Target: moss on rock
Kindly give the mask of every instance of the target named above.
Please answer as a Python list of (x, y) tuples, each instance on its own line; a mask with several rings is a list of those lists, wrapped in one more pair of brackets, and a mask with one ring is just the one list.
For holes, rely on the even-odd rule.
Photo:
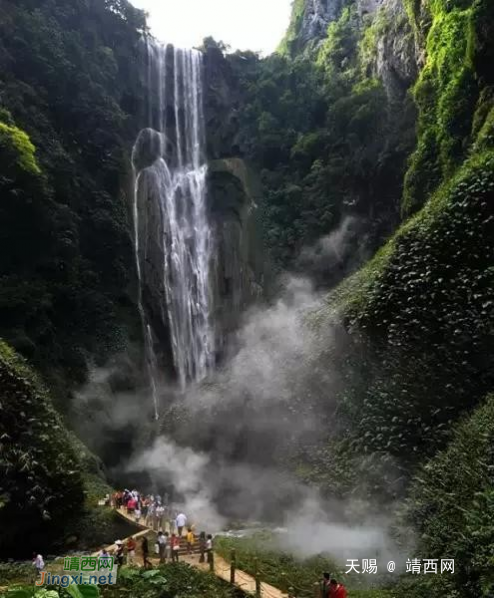
[[(414, 95), (419, 111), (417, 148), (411, 159), (405, 181), (402, 210), (406, 217), (422, 207), (429, 196), (442, 182), (452, 175), (468, 154), (472, 147), (479, 149), (474, 133), (478, 130), (479, 104), (486, 95), (490, 95), (488, 80), (482, 70), (486, 56), (490, 51), (485, 39), (487, 18), (492, 18), (494, 9), (490, 0), (458, 0), (454, 1), (436, 0), (427, 4), (414, 0), (407, 0), (409, 15), (425, 40), (426, 61), (415, 86)], [(427, 20), (423, 16), (425, 11), (428, 15)], [(485, 143), (481, 149), (488, 149)]]

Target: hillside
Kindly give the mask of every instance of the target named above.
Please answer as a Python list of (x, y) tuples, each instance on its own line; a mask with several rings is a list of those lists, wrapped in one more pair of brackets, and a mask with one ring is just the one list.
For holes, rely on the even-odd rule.
[[(88, 369), (93, 364), (102, 364), (115, 353), (126, 350), (139, 331), (131, 289), (133, 274), (133, 253), (127, 204), (130, 181), (129, 146), (136, 134), (139, 116), (136, 112), (139, 87), (136, 44), (145, 25), (143, 15), (125, 2), (111, 2), (2, 0), (0, 20), (1, 152), (1, 181), (2, 189), (0, 253), (1, 257), (0, 335), (39, 368), (47, 378), (61, 409), (68, 410), (66, 389), (85, 382)], [(30, 151), (34, 145), (37, 164), (13, 157), (13, 152)]]
[[(387, 513), (394, 529), (405, 527), (417, 536), (416, 557), (456, 559), (456, 575), (400, 580), (395, 593), (405, 598), (464, 596), (478, 598), (493, 592), (492, 564), (494, 392), (494, 5), (492, 0), (294, 0), (290, 26), (276, 53), (263, 58), (252, 52), (229, 52), (222, 43), (206, 37), (200, 50), (181, 50), (150, 38), (144, 14), (125, 0), (0, 0), (0, 338), (0, 494), (1, 554), (12, 554), (21, 537), (33, 542), (48, 533), (47, 544), (59, 547), (73, 531), (87, 547), (91, 525), (108, 535), (115, 529), (106, 516), (96, 520), (90, 508), (96, 493), (106, 491), (102, 465), (73, 435), (74, 428), (111, 470), (117, 485), (135, 474), (140, 482), (194, 508), (200, 503), (229, 520), (258, 518), (278, 526), (309, 496), (321, 496), (321, 511), (343, 518), (344, 507), (362, 501), (371, 517)], [(68, 517), (86, 499), (82, 520)]]

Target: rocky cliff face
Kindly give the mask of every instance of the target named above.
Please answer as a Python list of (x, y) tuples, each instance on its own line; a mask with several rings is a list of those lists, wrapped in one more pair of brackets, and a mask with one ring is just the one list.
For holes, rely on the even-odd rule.
[(228, 158), (210, 162), (208, 188), (210, 219), (214, 226), (215, 248), (214, 264), (212, 269), (213, 287), (215, 291), (214, 312), (220, 356), (226, 349), (228, 336), (234, 332), (238, 326), (242, 313), (253, 303), (261, 301), (267, 290), (267, 277), (268, 269), (266, 265), (257, 205), (260, 189), (253, 172), (241, 158)]
[(377, 54), (374, 66), (374, 73), (382, 82), (390, 101), (402, 100), (404, 95), (416, 78), (418, 73), (418, 66), (421, 61), (404, 5), (403, 0), (359, 0), (360, 13), (365, 15), (364, 10), (378, 18), (376, 10), (381, 8), (383, 19), (392, 26), (378, 30), (377, 47)]
[[(226, 350), (228, 337), (237, 329), (243, 312), (255, 302), (262, 300), (266, 287), (266, 267), (257, 208), (260, 190), (254, 174), (241, 158), (226, 158), (211, 161), (208, 170), (207, 195), (209, 220), (213, 229), (214, 248), (210, 275), (213, 292), (212, 320), (215, 324), (216, 343), (219, 361)], [(152, 166), (141, 174), (138, 199), (139, 223), (139, 236), (146, 239), (146, 252), (141, 266), (142, 302), (156, 339), (155, 349), (160, 365), (169, 375), (174, 376), (169, 320), (166, 305), (166, 290), (164, 286), (163, 270), (166, 248), (163, 242), (164, 237), (163, 222)], [(144, 152), (135, 157), (136, 161), (142, 162), (149, 158), (148, 150), (156, 133), (148, 130), (142, 132), (143, 140), (139, 145)]]
[(377, 56), (372, 66), (373, 74), (381, 79), (390, 100), (401, 99), (417, 75), (417, 64), (421, 62), (419, 49), (415, 45), (414, 36), (408, 19), (403, 0), (354, 0), (353, 5), (342, 0), (306, 0), (298, 20), (298, 31), (295, 47), (302, 49), (316, 45), (326, 37), (329, 25), (340, 18), (345, 7), (354, 7), (361, 27), (368, 27), (369, 23), (380, 19), (389, 23), (390, 27), (380, 27), (374, 23), (377, 40)]
[(321, 39), (325, 37), (327, 29), (329, 23), (338, 19), (344, 4), (343, 0), (307, 0), (305, 6), (301, 23), (300, 35), (300, 39), (303, 43), (307, 43), (313, 40)]

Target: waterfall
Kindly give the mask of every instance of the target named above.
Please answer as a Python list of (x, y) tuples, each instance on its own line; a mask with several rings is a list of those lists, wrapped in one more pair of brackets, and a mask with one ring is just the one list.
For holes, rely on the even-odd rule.
[(210, 267), (212, 248), (212, 235), (207, 216), (206, 195), (207, 166), (205, 156), (202, 52), (180, 49), (146, 39), (147, 128), (141, 131), (134, 147), (133, 160), (136, 177), (134, 209), (135, 249), (139, 287), (139, 309), (143, 324), (147, 365), (153, 386), (156, 390), (157, 362), (154, 348), (158, 339), (154, 323), (167, 330), (176, 376), (182, 389), (191, 381), (203, 381), (215, 364), (215, 342), (211, 319)]

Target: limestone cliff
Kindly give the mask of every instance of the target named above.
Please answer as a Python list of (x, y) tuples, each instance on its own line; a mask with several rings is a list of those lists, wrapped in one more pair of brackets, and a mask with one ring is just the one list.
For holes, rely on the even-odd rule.
[(214, 318), (217, 328), (217, 335), (220, 353), (224, 351), (227, 338), (237, 327), (242, 314), (250, 305), (261, 300), (267, 290), (267, 277), (268, 269), (262, 245), (262, 238), (257, 203), (259, 199), (260, 189), (253, 173), (242, 159), (236, 158), (214, 160), (210, 163), (208, 192), (210, 215), (211, 220), (214, 224), (216, 249), (212, 274), (215, 293), (214, 310)]
[(294, 3), (291, 24), (280, 49), (293, 56), (299, 53), (319, 46), (322, 40), (326, 38), (329, 25), (339, 19), (345, 9), (354, 9), (358, 19), (357, 28), (364, 29), (371, 27), (376, 38), (377, 54), (371, 66), (373, 73), (381, 79), (391, 101), (401, 97), (417, 76), (417, 64), (421, 62), (420, 51), (415, 42), (413, 32), (408, 19), (404, 0), (354, 0), (348, 3), (341, 0), (299, 0)]
[[(208, 170), (208, 191), (207, 195), (209, 219), (213, 230), (213, 253), (210, 286), (213, 291), (212, 319), (215, 323), (217, 359), (224, 353), (228, 336), (238, 328), (242, 314), (249, 306), (263, 297), (266, 289), (266, 266), (257, 208), (260, 192), (259, 186), (253, 173), (241, 158), (226, 158), (211, 161)], [(174, 376), (169, 318), (166, 307), (166, 290), (164, 285), (163, 270), (166, 248), (164, 242), (163, 218), (154, 178), (156, 174), (152, 164), (141, 172), (137, 204), (139, 227), (138, 236), (146, 239), (146, 249), (141, 261), (142, 303), (155, 337), (155, 349), (161, 368)], [(136, 145), (134, 160), (136, 164), (146, 164), (152, 154), (151, 150), (157, 133), (146, 129)]]
[(312, 40), (325, 37), (327, 28), (329, 23), (337, 19), (341, 13), (344, 4), (343, 0), (307, 0), (305, 6), (301, 23), (300, 38), (304, 44)]

